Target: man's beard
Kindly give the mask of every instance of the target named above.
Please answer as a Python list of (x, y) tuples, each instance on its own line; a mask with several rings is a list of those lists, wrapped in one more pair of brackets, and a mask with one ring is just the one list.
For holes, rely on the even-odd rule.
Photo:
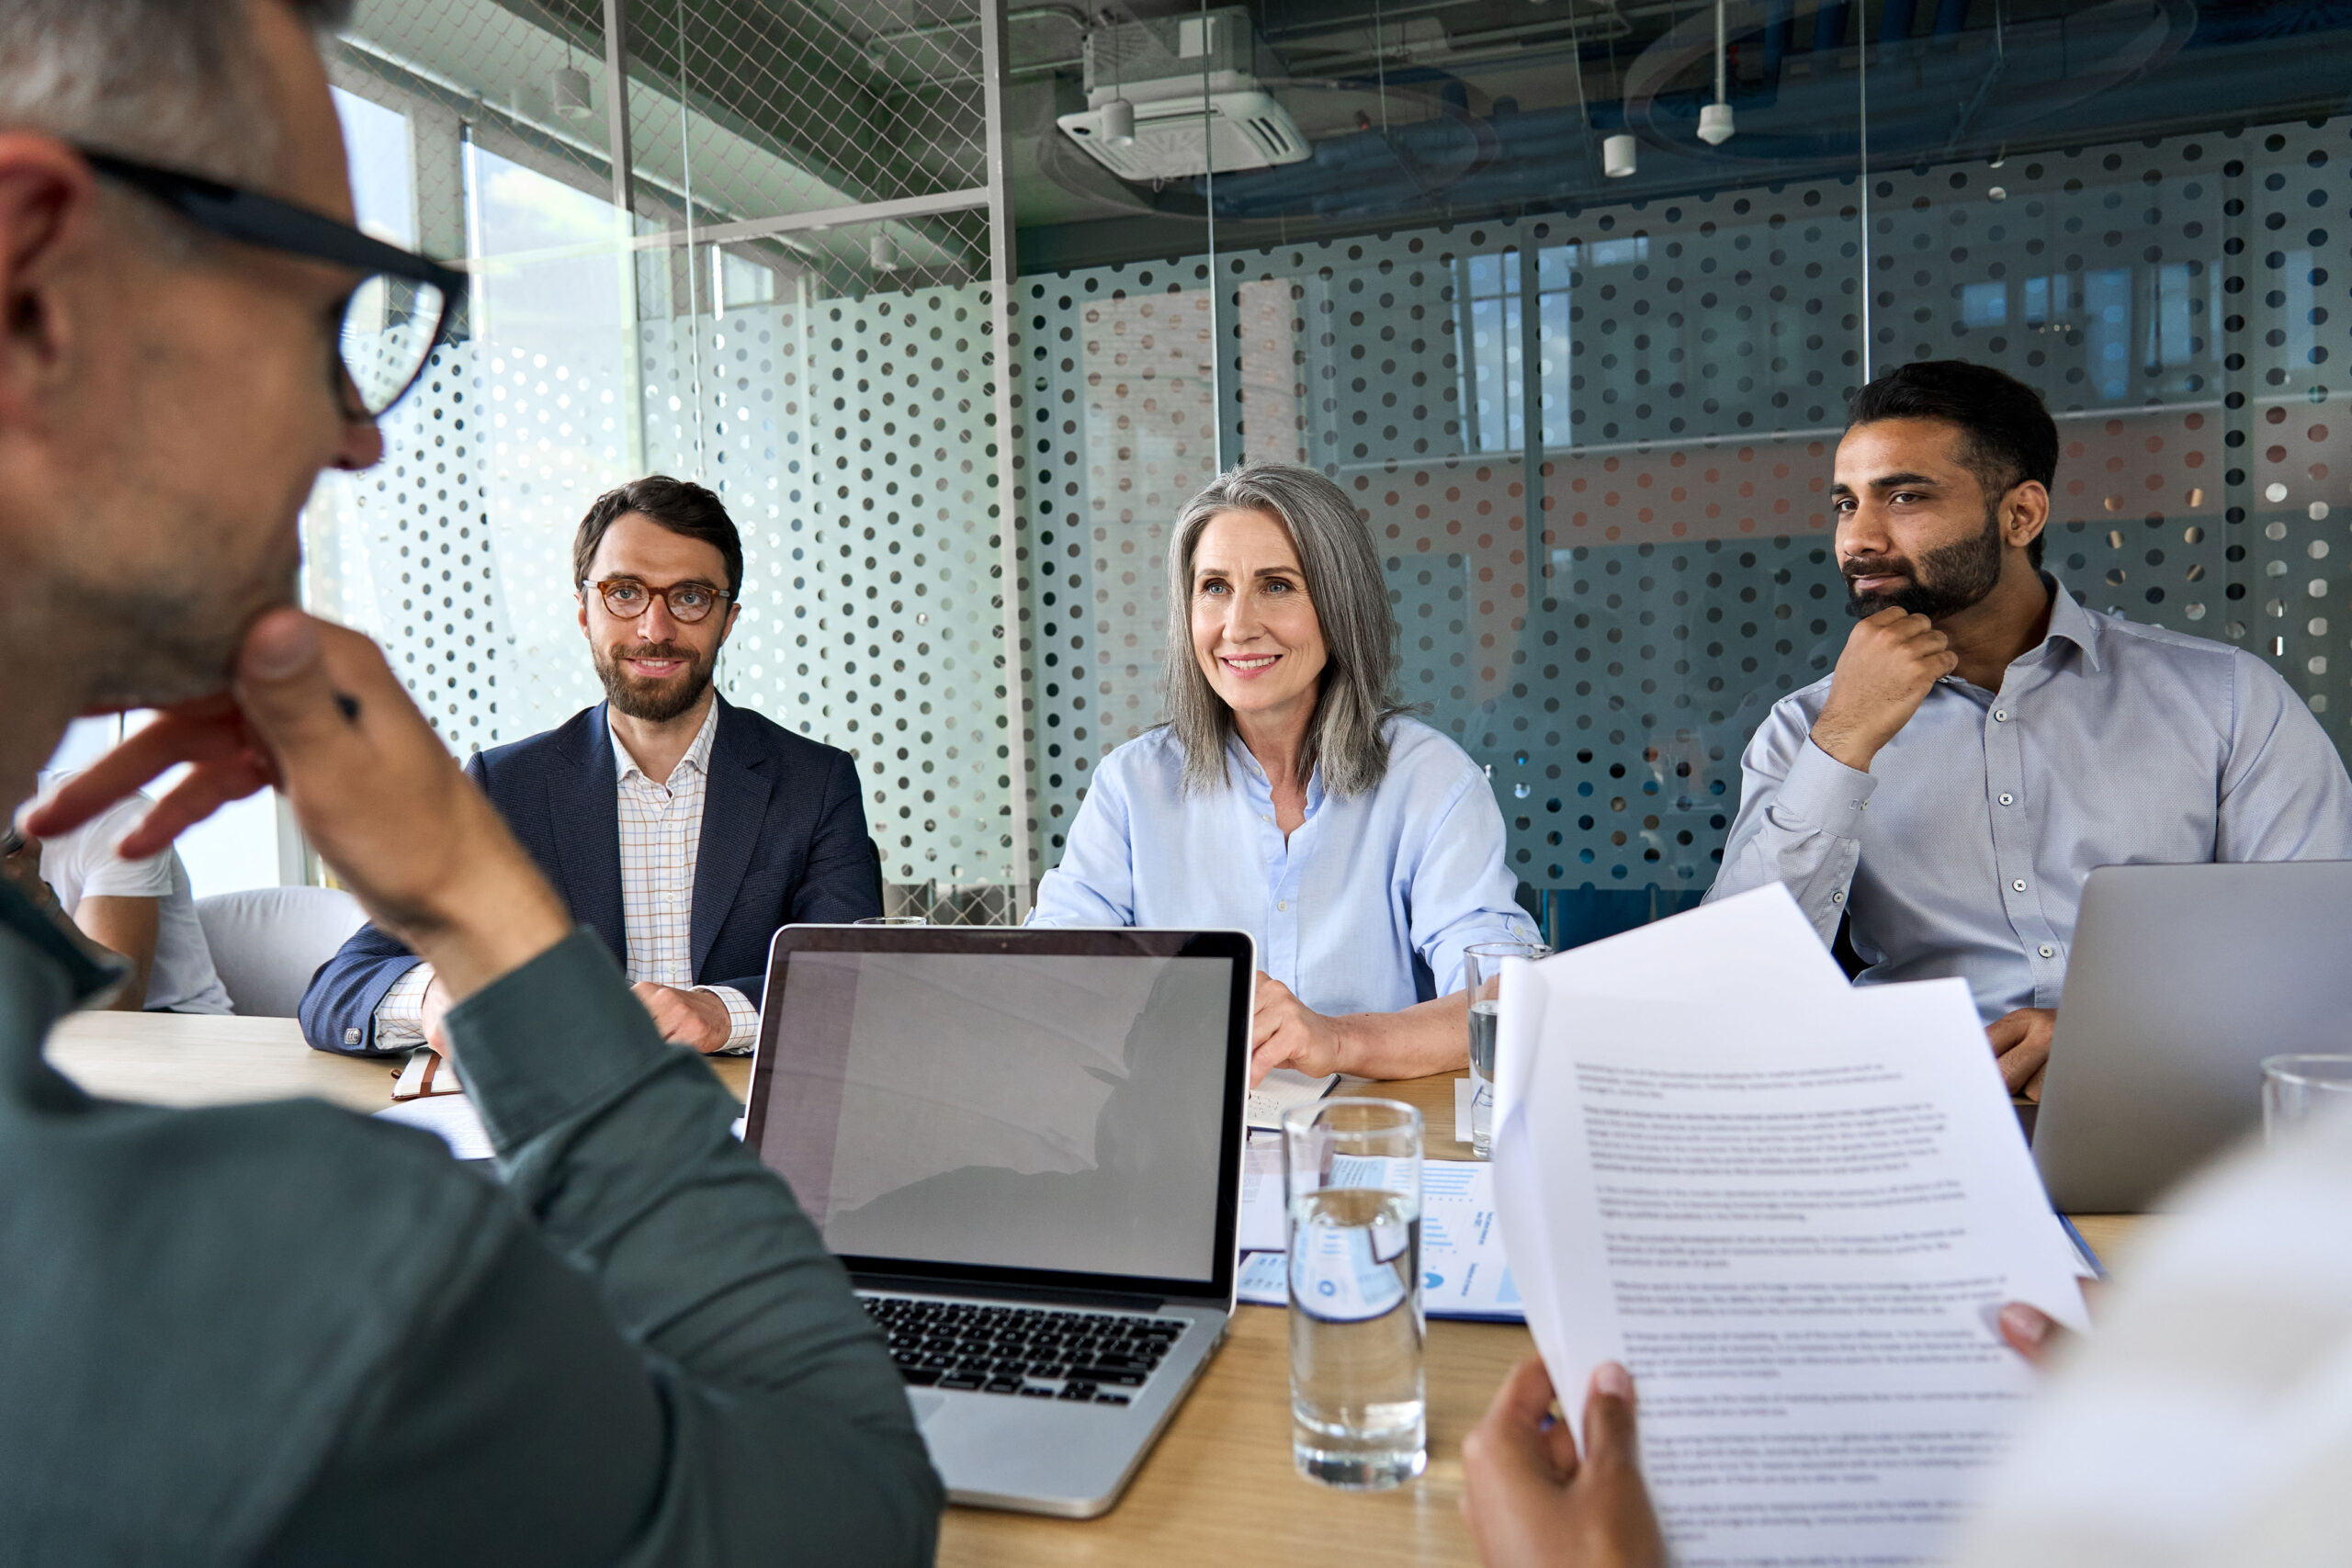
[[(1926, 551), (1915, 564), (1889, 556), (1850, 558), (1839, 566), (1849, 584), (1848, 614), (1858, 620), (1894, 606), (1937, 620), (1975, 605), (1991, 592), (2001, 573), (2004, 548), (1996, 513), (1988, 509), (1984, 529), (1976, 536)], [(1858, 593), (1850, 586), (1856, 578), (1873, 575), (1903, 575), (1907, 584), (1891, 592)]]
[(92, 626), (110, 629), (88, 664), (89, 687), (81, 699), (93, 709), (161, 706), (219, 692), (230, 682), (238, 651), (252, 622), (268, 609), (300, 604), (296, 580), (300, 562), (270, 561), (244, 584), (186, 585), (198, 581), (192, 570), (177, 582), (152, 588), (105, 581), (56, 583), (54, 593), (79, 605), (78, 617)]
[[(613, 708), (626, 716), (651, 723), (667, 722), (692, 709), (710, 685), (710, 665), (693, 649), (666, 642), (626, 645), (595, 653), (595, 668)], [(622, 666), (625, 659), (657, 659), (683, 660), (684, 670), (662, 682), (651, 682), (630, 676)]]

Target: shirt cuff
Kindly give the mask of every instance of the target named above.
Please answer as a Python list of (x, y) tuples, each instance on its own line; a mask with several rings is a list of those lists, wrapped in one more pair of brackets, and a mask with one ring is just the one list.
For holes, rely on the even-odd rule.
[(698, 986), (690, 988), (719, 998), (727, 1008), (729, 1022), (729, 1035), (726, 1043), (717, 1054), (737, 1055), (748, 1052), (754, 1043), (759, 1023), (759, 1014), (743, 993), (734, 987), (723, 986)]
[(381, 1047), (423, 1043), (422, 1002), (435, 975), (431, 964), (420, 963), (408, 969), (385, 993), (373, 1014), (375, 1045)]
[(1785, 819), (1781, 825), (1814, 828), (1841, 838), (1859, 838), (1859, 818), (1878, 782), (1871, 773), (1852, 769), (1824, 751), (1808, 736), (1776, 793), (1770, 808), (1774, 818)]
[(446, 1024), (469, 1091), (501, 1156), (564, 1120), (605, 1103), (676, 1056), (673, 1049), (664, 1043), (600, 937), (584, 926), (538, 956), (465, 998), (449, 1010)]

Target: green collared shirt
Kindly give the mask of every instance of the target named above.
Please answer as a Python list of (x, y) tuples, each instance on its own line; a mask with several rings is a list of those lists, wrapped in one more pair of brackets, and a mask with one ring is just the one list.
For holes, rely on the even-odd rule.
[(452, 1162), (431, 1136), (306, 1100), (180, 1111), (93, 1100), (47, 1065), (40, 1047), (56, 1019), (113, 980), (11, 890), (0, 886), (0, 1556), (14, 1568), (163, 1563), (501, 1564), (921, 1563), (932, 1559), (941, 1493), (895, 1371), (833, 1261), (784, 1186), (729, 1134), (735, 1108), (698, 1059), (662, 1042), (598, 941), (583, 931), (457, 1007), (447, 1023), (498, 1152), (502, 1186)]

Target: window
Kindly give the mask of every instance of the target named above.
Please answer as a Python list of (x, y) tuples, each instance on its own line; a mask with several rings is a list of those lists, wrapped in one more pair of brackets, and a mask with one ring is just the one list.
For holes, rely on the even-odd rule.
[(1997, 326), (2006, 322), (2007, 312), (2007, 293), (2006, 285), (1998, 281), (1964, 285), (1962, 291), (1962, 313), (1963, 325), (1972, 328)]
[(1540, 441), (1545, 447), (1569, 444), (1569, 291), (1578, 266), (1623, 266), (1648, 257), (1648, 237), (1635, 236), (1586, 246), (1575, 243), (1540, 248), (1535, 256), (1537, 318), (1532, 324), (1522, 316), (1521, 254), (1516, 250), (1467, 258), (1458, 265), (1457, 278), (1469, 351), (1462, 359), (1464, 452), (1520, 451), (1527, 443), (1525, 353), (1527, 327), (1535, 327)]
[(777, 299), (777, 275), (770, 266), (717, 245), (712, 248), (712, 296), (718, 313), (753, 305), (774, 303)]
[(408, 117), (338, 87), (332, 92), (345, 141), (358, 227), (372, 236), (411, 250), (416, 246), (417, 224), (412, 134)]

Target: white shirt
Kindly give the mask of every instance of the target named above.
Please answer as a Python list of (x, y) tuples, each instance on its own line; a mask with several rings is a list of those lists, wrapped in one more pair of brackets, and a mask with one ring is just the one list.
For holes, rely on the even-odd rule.
[[(711, 994), (725, 1003), (729, 1019), (729, 1054), (749, 1050), (756, 1035), (759, 1014), (743, 993), (732, 987), (695, 985), (691, 947), (694, 891), (707, 783), (707, 764), (715, 736), (718, 705), (714, 701), (688, 750), (662, 783), (647, 778), (616, 732), (610, 736), (615, 762), (627, 976), (632, 983), (650, 982)], [(375, 1014), (378, 1043), (393, 1045), (421, 1039), (422, 999), (431, 979), (431, 966), (419, 964), (387, 991)]]
[[(144, 817), (153, 801), (142, 794), (118, 802), (74, 831), (40, 841), (40, 872), (69, 917), (77, 917), (84, 899), (93, 897), (150, 897), (159, 900), (156, 946), (143, 1007), (191, 1013), (229, 1015), (233, 1009), (217, 973), (194, 908), (190, 880), (175, 849), (141, 861), (123, 860), (115, 848)], [(70, 771), (40, 775), (44, 795), (75, 775)]]
[(1164, 727), (1123, 745), (1104, 758), (1069, 831), (1062, 863), (1040, 881), (1032, 925), (1117, 926), (1242, 930), (1256, 939), (1259, 966), (1317, 1013), (1395, 1012), (1417, 1002), (1413, 960), (1426, 964), (1440, 997), (1464, 988), (1464, 948), (1476, 942), (1539, 941), (1534, 922), (1517, 904), (1500, 813), (1485, 773), (1453, 742), (1417, 719), (1388, 720), (1389, 766), (1378, 785), (1356, 797), (1329, 796), (1319, 766), (1308, 781), (1304, 822), (1285, 839), (1278, 826), (1267, 774), (1238, 740), (1229, 744), (1226, 782), (1202, 794), (1184, 792), (1182, 748)]

